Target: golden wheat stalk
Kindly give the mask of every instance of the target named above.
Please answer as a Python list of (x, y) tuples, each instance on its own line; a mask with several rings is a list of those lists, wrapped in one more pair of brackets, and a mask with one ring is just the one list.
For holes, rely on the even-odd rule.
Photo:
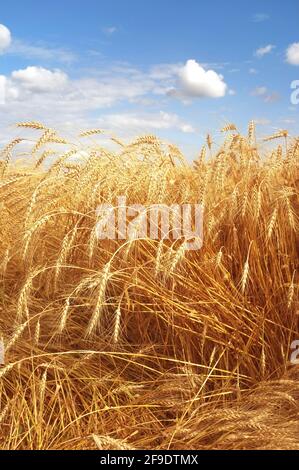
[(250, 145), (254, 144), (255, 142), (255, 123), (252, 119), (249, 123), (248, 130), (248, 138)]
[(120, 330), (121, 316), (121, 308), (120, 303), (119, 303), (115, 313), (115, 322), (114, 329), (113, 340), (115, 344), (118, 342)]
[(10, 340), (6, 343), (6, 347), (5, 348), (6, 352), (14, 345), (22, 334), (28, 324), (28, 321), (26, 321), (26, 322), (18, 326)]
[(230, 123), (226, 125), (221, 129), (221, 132), (236, 131), (237, 129), (235, 124), (234, 123)]
[(249, 276), (249, 260), (250, 252), (253, 241), (251, 241), (249, 247), (246, 260), (243, 269), (241, 279), (241, 291), (244, 295)]
[(296, 270), (294, 270), (292, 277), (291, 283), (290, 283), (288, 291), (287, 301), (287, 305), (288, 309), (290, 309), (292, 305), (293, 301), (295, 287), (294, 285), (294, 281)]
[(268, 227), (268, 231), (267, 235), (268, 239), (270, 239), (272, 235), (273, 230), (276, 223), (278, 211), (277, 207), (276, 206), (271, 217)]
[(47, 157), (51, 155), (55, 155), (56, 152), (52, 150), (47, 150), (43, 152), (42, 153), (36, 162), (35, 167), (36, 168), (37, 168), (42, 165), (42, 164)]
[(280, 131), (276, 133), (264, 138), (263, 141), (266, 142), (280, 138), (286, 138), (288, 135), (288, 131), (286, 130), (280, 130)]
[(1, 424), (4, 420), (9, 410), (10, 408), (11, 410), (12, 404), (12, 403), (8, 401), (7, 403), (1, 411), (0, 414), (0, 426)]
[(213, 143), (212, 138), (210, 134), (207, 134), (206, 138), (206, 142), (209, 149), (210, 150), (211, 150)]
[(33, 129), (40, 130), (45, 130), (48, 128), (41, 123), (37, 121), (27, 121), (25, 122), (21, 122), (17, 123), (17, 127), (21, 127)]
[(91, 129), (84, 131), (79, 134), (79, 137), (85, 137), (103, 133), (103, 130), (99, 129)]
[(62, 313), (59, 326), (59, 333), (61, 334), (64, 330), (66, 326), (67, 319), (70, 307), (70, 297), (68, 297), (65, 302), (65, 304)]
[(34, 344), (38, 345), (40, 337), (40, 320), (38, 320), (36, 326), (34, 336)]
[(28, 301), (31, 289), (32, 289), (32, 282), (38, 271), (39, 270), (35, 270), (28, 276), (26, 281), (23, 286), (19, 295), (17, 306), (16, 319), (17, 323), (19, 323), (25, 315), (28, 321), (29, 318), (29, 314)]
[(175, 253), (170, 263), (169, 273), (170, 275), (173, 274), (177, 266), (184, 257), (185, 252), (186, 252), (187, 243), (188, 242), (184, 241), (179, 248)]
[(35, 154), (42, 146), (48, 142), (49, 142), (50, 138), (55, 136), (56, 132), (52, 129), (46, 129), (45, 131), (39, 139), (34, 146), (32, 150), (32, 153)]
[(107, 450), (107, 449), (120, 451), (127, 450), (134, 450), (134, 448), (128, 444), (123, 440), (113, 438), (109, 436), (101, 436), (94, 434), (93, 433), (92, 437), (96, 445), (99, 450)]
[(61, 251), (57, 261), (56, 264), (55, 270), (54, 285), (55, 290), (56, 290), (57, 284), (61, 270), (62, 266), (66, 262), (67, 258), (67, 257), (73, 246), (75, 239), (77, 235), (77, 226), (75, 226), (72, 230), (72, 231), (67, 234), (66, 235), (63, 240), (62, 245)]
[(108, 279), (109, 279), (111, 262), (107, 262), (102, 271), (98, 287), (98, 292), (96, 304), (91, 318), (86, 331), (86, 335), (89, 336), (92, 334), (99, 325), (102, 311), (104, 306), (105, 299), (105, 295)]

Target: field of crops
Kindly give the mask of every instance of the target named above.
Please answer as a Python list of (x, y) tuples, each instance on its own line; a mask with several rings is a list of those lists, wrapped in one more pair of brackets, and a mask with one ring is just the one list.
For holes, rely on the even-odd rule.
[[(0, 331), (3, 338), (5, 358), (0, 370), (0, 449), (240, 449), (299, 448), (299, 367), (296, 363), (295, 341), (299, 340), (298, 271), (298, 224), (299, 140), (289, 137), (287, 131), (281, 131), (262, 142), (257, 139), (254, 123), (250, 122), (247, 135), (241, 135), (232, 123), (223, 129), (223, 144), (219, 147), (209, 135), (195, 162), (188, 162), (177, 148), (151, 135), (141, 137), (128, 145), (112, 137), (111, 149), (101, 146), (101, 132), (97, 129), (83, 132), (74, 145), (36, 121), (18, 124), (22, 134), (36, 132), (36, 139), (26, 157), (18, 161), (21, 139), (16, 139), (2, 149), (0, 167)], [(127, 204), (201, 204), (204, 210), (203, 247), (198, 250), (187, 250), (184, 239), (97, 239), (97, 207), (101, 204), (116, 205), (118, 196), (126, 196)]]

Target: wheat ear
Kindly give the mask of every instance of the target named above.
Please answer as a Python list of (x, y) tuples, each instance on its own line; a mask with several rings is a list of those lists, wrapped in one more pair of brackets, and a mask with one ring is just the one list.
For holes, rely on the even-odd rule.
[(101, 275), (101, 279), (99, 285), (96, 305), (94, 310), (86, 332), (87, 336), (89, 336), (92, 334), (99, 324), (100, 319), (105, 299), (105, 294), (107, 283), (109, 278), (110, 266), (110, 261), (104, 267)]

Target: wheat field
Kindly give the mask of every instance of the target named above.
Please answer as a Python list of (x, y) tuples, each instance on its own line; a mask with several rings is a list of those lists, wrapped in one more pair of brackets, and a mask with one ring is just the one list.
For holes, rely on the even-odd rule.
[[(69, 142), (37, 121), (19, 123), (19, 131), (36, 133), (36, 139), (20, 158), (22, 138), (16, 138), (1, 151), (0, 180), (0, 326), (6, 358), (0, 369), (0, 449), (299, 449), (299, 366), (290, 362), (293, 342), (299, 339), (298, 272), (298, 223), (299, 141), (283, 130), (261, 141), (257, 137), (254, 123), (250, 122), (247, 135), (241, 135), (232, 123), (222, 129), (223, 143), (216, 145), (209, 134), (196, 160), (190, 164), (175, 146), (148, 134), (127, 145), (113, 136), (111, 149), (101, 145), (101, 131), (97, 129), (82, 132), (75, 143)], [(202, 204), (204, 211), (204, 241), (201, 250), (187, 251), (181, 241), (144, 239), (134, 240), (99, 240), (96, 235), (96, 207), (102, 203), (115, 204), (119, 195), (125, 195), (129, 204)]]

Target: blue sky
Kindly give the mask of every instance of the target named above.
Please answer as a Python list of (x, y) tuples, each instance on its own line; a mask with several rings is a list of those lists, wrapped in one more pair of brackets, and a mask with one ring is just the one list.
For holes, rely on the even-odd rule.
[(50, 125), (71, 132), (92, 127), (100, 127), (128, 139), (143, 133), (153, 133), (180, 145), (189, 155), (196, 152), (206, 132), (210, 131), (216, 135), (219, 129), (228, 122), (235, 122), (243, 131), (251, 118), (258, 122), (260, 135), (266, 135), (276, 129), (287, 128), (294, 134), (298, 133), (298, 107), (290, 102), (291, 82), (299, 79), (299, 0), (257, 0), (249, 2), (226, 1), (114, 0), (109, 2), (90, 0), (69, 0), (45, 2), (12, 0), (0, 6), (0, 89), (5, 96), (0, 103), (0, 142), (4, 141), (8, 133), (15, 133), (12, 127), (15, 121), (39, 119)]

